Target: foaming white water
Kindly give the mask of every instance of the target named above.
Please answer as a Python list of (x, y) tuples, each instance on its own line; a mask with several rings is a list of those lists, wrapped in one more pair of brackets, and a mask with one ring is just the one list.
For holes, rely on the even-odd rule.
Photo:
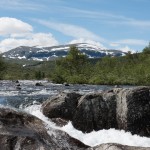
[(25, 111), (35, 116), (43, 121), (44, 121), (45, 124), (47, 129), (50, 127), (56, 129), (60, 129), (60, 127), (58, 127), (54, 124), (56, 123), (54, 123), (48, 118), (44, 116), (40, 110), (41, 109), (41, 105), (33, 105), (31, 106), (30, 106), (26, 108), (25, 107)]
[(45, 122), (46, 128), (48, 129), (49, 127), (57, 129), (64, 131), (70, 135), (71, 136), (79, 140), (87, 145), (91, 146), (95, 146), (104, 143), (117, 143), (125, 145), (134, 146), (146, 147), (150, 147), (150, 138), (142, 137), (141, 137), (137, 135), (132, 135), (131, 133), (121, 130), (121, 131), (113, 129), (106, 130), (94, 131), (90, 133), (83, 133), (73, 127), (71, 122), (70, 122), (66, 125), (62, 127), (59, 127), (54, 124), (51, 120), (44, 116), (40, 110), (41, 106), (42, 105), (33, 105), (28, 107), (24, 110), (26, 111), (37, 117)]
[(17, 96), (18, 95), (18, 91), (6, 90), (1, 90), (0, 92), (0, 96)]
[(71, 136), (77, 139), (78, 139), (84, 143), (91, 146), (95, 146), (104, 143), (117, 143), (125, 145), (133, 146), (150, 147), (150, 138), (142, 137), (141, 137), (137, 135), (133, 135), (129, 132), (124, 132), (126, 131), (122, 130), (121, 131), (113, 129), (105, 130), (94, 131), (90, 133), (82, 133), (81, 131), (77, 130), (72, 126), (71, 122), (70, 122), (65, 126), (60, 129), (66, 132)]

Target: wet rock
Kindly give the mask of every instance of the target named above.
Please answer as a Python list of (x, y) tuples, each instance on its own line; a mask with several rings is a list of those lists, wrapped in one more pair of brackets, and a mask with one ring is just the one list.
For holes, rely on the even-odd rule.
[(61, 94), (53, 98), (48, 100), (42, 104), (42, 111), (44, 115), (50, 118), (60, 118), (68, 120), (72, 120), (74, 114), (76, 110), (76, 108), (78, 104), (78, 100), (81, 96), (80, 94), (74, 93), (61, 93)]
[(111, 128), (122, 129), (130, 132), (133, 134), (137, 134), (141, 136), (145, 136), (150, 137), (150, 87), (135, 87), (137, 88), (124, 89), (120, 88), (116, 88), (112, 90), (104, 92), (101, 93), (84, 95), (79, 101), (79, 103), (76, 111), (72, 121), (74, 127), (85, 132), (90, 132), (93, 130), (107, 129)]
[(62, 84), (66, 86), (71, 86), (69, 84), (65, 82), (65, 83)]
[(9, 135), (0, 135), (0, 149), (3, 150), (19, 150), (17, 149), (25, 150), (29, 150), (27, 149), (34, 150), (38, 150), (42, 149), (44, 150), (48, 150), (48, 148), (46, 148), (39, 143), (38, 141), (33, 138), (29, 137), (20, 137)]
[(35, 82), (35, 86), (44, 86), (41, 82), (37, 82), (36, 84)]
[(16, 90), (21, 90), (21, 87), (17, 86), (16, 85)]
[(15, 85), (18, 87), (21, 86), (19, 83)]
[(44, 115), (55, 120), (52, 120), (56, 123), (60, 124), (61, 127), (63, 123), (59, 120), (61, 119), (59, 118), (67, 120), (71, 120), (75, 128), (84, 132), (90, 132), (94, 130), (107, 129), (111, 128), (115, 128), (117, 127), (116, 114), (116, 100), (115, 96), (113, 92), (109, 92), (102, 94), (103, 93), (88, 94), (81, 97), (81, 95), (76, 93), (63, 93), (47, 101), (42, 104), (42, 111)]
[(19, 80), (16, 80), (15, 83), (19, 83)]
[(0, 150), (13, 150), (11, 149), (18, 150), (16, 149), (25, 150), (56, 150), (54, 149), (62, 150), (69, 149), (75, 150), (79, 149), (80, 150), (88, 148), (89, 147), (85, 145), (79, 141), (75, 139), (70, 137), (69, 135), (62, 131), (53, 129), (50, 127), (47, 129), (43, 122), (39, 119), (34, 116), (30, 115), (26, 113), (22, 112), (9, 108), (0, 107)]
[(68, 120), (65, 120), (61, 118), (51, 118), (51, 121), (55, 123), (56, 125), (61, 127), (67, 125), (68, 124)]
[(14, 86), (16, 86), (16, 90), (21, 90), (21, 86), (18, 80), (14, 83), (18, 83)]
[(107, 144), (102, 144), (93, 148), (88, 148), (88, 150), (150, 150), (150, 148), (148, 147), (137, 147), (124, 145), (112, 143), (105, 143)]
[(74, 126), (76, 128), (84, 132), (90, 132), (94, 130), (106, 129), (108, 128), (107, 124), (108, 116), (108, 108), (106, 103), (102, 96), (102, 94), (97, 93), (95, 94), (88, 94), (81, 97), (78, 103), (78, 105), (72, 121), (72, 123)]
[(119, 88), (115, 88), (111, 90), (102, 92), (101, 93), (87, 94), (82, 96), (78, 94), (73, 93), (61, 94), (54, 98), (47, 101), (47, 102), (43, 103), (42, 110), (45, 115), (50, 118), (61, 118), (67, 120), (71, 120), (75, 128), (84, 132), (90, 132), (94, 130), (109, 129), (109, 128), (122, 129), (130, 132), (133, 134), (138, 134), (138, 135), (150, 137), (150, 87), (138, 87), (134, 88), (125, 88), (127, 89)]
[(116, 128), (117, 130), (118, 126), (116, 116), (116, 94), (112, 91), (114, 90), (112, 90), (108, 91), (102, 92), (103, 96), (104, 101), (105, 100), (108, 110), (108, 114), (107, 119), (108, 117), (107, 122), (107, 126), (108, 130), (110, 128)]
[(146, 136), (150, 137), (150, 87), (135, 87), (137, 88), (125, 89), (121, 89), (115, 90), (117, 101), (117, 111), (116, 113), (117, 117), (117, 121), (119, 129), (122, 129), (126, 131), (130, 131), (133, 134), (137, 134), (142, 136)]

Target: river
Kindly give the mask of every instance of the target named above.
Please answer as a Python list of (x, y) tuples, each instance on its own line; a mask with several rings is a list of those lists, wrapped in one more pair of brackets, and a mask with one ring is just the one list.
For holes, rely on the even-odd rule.
[[(82, 132), (77, 130), (73, 127), (71, 122), (70, 122), (66, 125), (62, 127), (59, 127), (55, 125), (52, 121), (44, 116), (41, 111), (41, 105), (45, 100), (62, 92), (77, 92), (83, 94), (90, 93), (99, 92), (103, 90), (109, 90), (113, 88), (115, 86), (99, 85), (72, 85), (66, 86), (62, 84), (54, 84), (44, 80), (39, 81), (35, 80), (31, 81), (32, 80), (19, 80), (19, 84), (14, 81), (6, 80), (1, 80), (0, 83), (0, 103), (1, 107), (14, 107), (36, 116), (44, 122), (47, 128), (50, 127), (65, 131), (66, 132), (71, 136), (90, 146), (95, 146), (104, 143), (119, 143), (124, 145), (135, 146), (150, 147), (150, 138), (145, 137), (141, 137), (137, 135), (132, 135), (131, 133), (121, 130), (121, 131), (113, 129), (105, 130), (94, 131), (90, 133), (86, 134), (82, 133)], [(40, 83), (44, 86), (36, 86), (36, 83)], [(132, 87), (130, 86), (121, 86), (124, 87)]]
[[(0, 81), (0, 104), (10, 106), (17, 108), (21, 108), (24, 107), (37, 103), (41, 103), (49, 98), (62, 92), (77, 92), (82, 94), (89, 93), (98, 92), (102, 90), (107, 90), (112, 88), (114, 86), (100, 85), (77, 85), (79, 84), (74, 85), (70, 84), (69, 86), (65, 86), (64, 84), (54, 84), (45, 80), (38, 81), (36, 80), (20, 80), (19, 83), (16, 83), (16, 81), (5, 80), (1, 80), (3, 81)], [(36, 86), (36, 83), (40, 83), (44, 86)]]

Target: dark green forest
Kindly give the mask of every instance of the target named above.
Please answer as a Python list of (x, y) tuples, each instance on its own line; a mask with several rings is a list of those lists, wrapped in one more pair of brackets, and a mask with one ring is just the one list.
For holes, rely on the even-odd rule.
[(137, 53), (131, 54), (129, 51), (126, 56), (118, 57), (113, 57), (107, 56), (102, 58), (96, 59), (90, 59), (79, 51), (75, 46), (70, 47), (70, 50), (68, 54), (65, 58), (61, 58), (56, 60), (42, 62), (30, 61), (6, 60), (0, 56), (0, 79), (10, 80), (27, 79), (48, 79), (53, 82), (58, 83), (63, 83), (65, 82), (75, 84), (85, 84), (118, 85), (150, 85), (150, 44), (145, 47), (141, 53)]

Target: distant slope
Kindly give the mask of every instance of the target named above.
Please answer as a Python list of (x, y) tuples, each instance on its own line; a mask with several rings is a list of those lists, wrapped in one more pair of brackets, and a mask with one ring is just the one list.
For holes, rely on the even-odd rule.
[(85, 43), (77, 43), (77, 44), (59, 45), (60, 46), (46, 47), (40, 47), (36, 46), (32, 47), (26, 46), (21, 46), (11, 50), (2, 54), (2, 56), (6, 58), (17, 59), (35, 60), (42, 61), (50, 60), (61, 57), (65, 57), (68, 53), (70, 46), (75, 45), (81, 52), (85, 54), (90, 58), (100, 58), (108, 55), (113, 57), (114, 56), (122, 56), (126, 54), (120, 50), (111, 50), (101, 49), (101, 48), (94, 45), (89, 44)]

